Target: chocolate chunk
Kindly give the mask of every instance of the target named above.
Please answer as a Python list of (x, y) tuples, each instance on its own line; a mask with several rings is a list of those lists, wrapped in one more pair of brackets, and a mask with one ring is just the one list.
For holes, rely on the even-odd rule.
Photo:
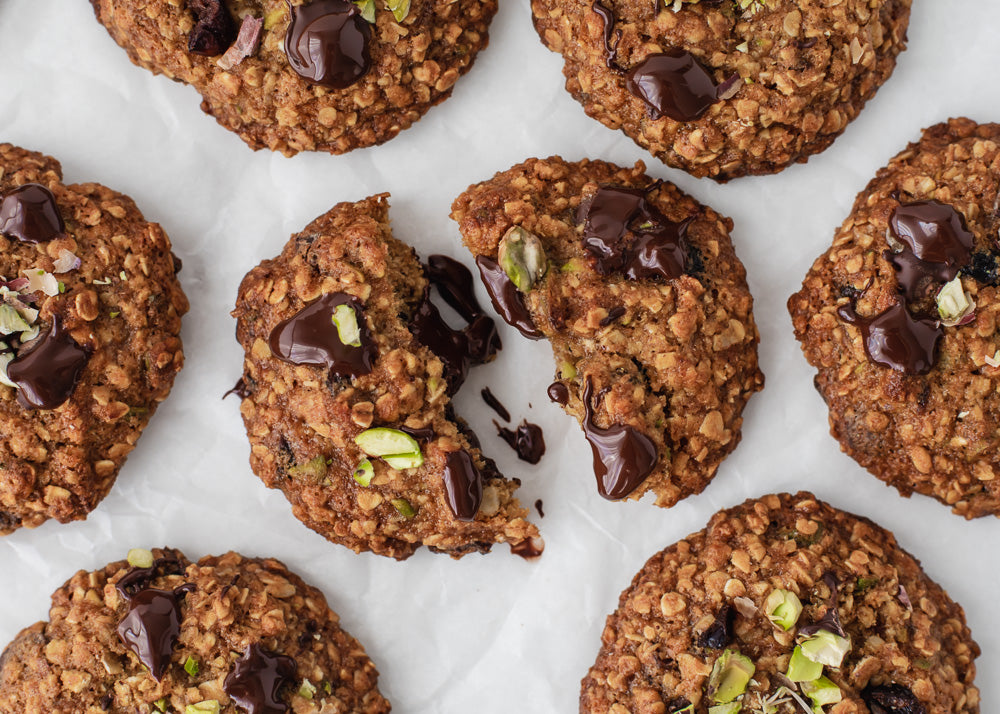
[(34, 183), (28, 183), (9, 191), (0, 202), (0, 234), (27, 243), (39, 243), (48, 241), (65, 232), (65, 226), (55, 201), (54, 195), (45, 186)]
[(623, 271), (628, 279), (676, 278), (684, 274), (688, 268), (686, 234), (690, 219), (679, 223), (671, 222), (653, 205), (646, 200), (647, 189), (632, 189), (609, 187), (600, 187), (590, 200), (581, 204), (577, 219), (584, 224), (583, 247), (593, 260), (595, 270), (602, 275)]
[(149, 568), (133, 568), (116, 582), (116, 588), (123, 598), (129, 599), (155, 578), (159, 576), (182, 574), (184, 570), (179, 560), (173, 556), (166, 556), (155, 559)]
[(680, 122), (694, 121), (703, 116), (710, 106), (718, 101), (718, 89), (708, 71), (686, 50), (673, 48), (664, 53), (652, 55), (627, 72), (626, 87), (629, 92), (644, 102), (652, 119), (659, 119), (665, 116)]
[(731, 605), (726, 604), (719, 611), (714, 622), (704, 631), (698, 635), (696, 642), (697, 646), (710, 649), (721, 649), (729, 643), (731, 629), (735, 619), (736, 611)]
[(870, 361), (906, 374), (926, 374), (932, 369), (936, 361), (936, 350), (938, 342), (943, 336), (943, 330), (935, 320), (913, 318), (902, 302), (898, 302), (873, 318), (863, 318), (857, 315), (852, 305), (845, 305), (838, 309), (838, 314), (845, 322), (857, 326), (862, 334), (865, 352)]
[[(360, 376), (370, 373), (377, 354), (364, 315), (363, 303), (354, 296), (339, 292), (324, 295), (275, 327), (269, 335), (269, 344), (272, 352), (277, 358), (290, 364), (326, 367), (333, 374), (349, 376)], [(360, 333), (360, 346), (347, 345), (343, 343), (333, 318), (336, 307), (348, 304), (354, 311)]]
[(196, 22), (189, 36), (188, 49), (189, 53), (205, 56), (215, 56), (224, 53), (236, 36), (236, 31), (234, 23), (225, 5), (224, 0), (188, 0), (188, 7), (196, 18)]
[(868, 706), (872, 714), (926, 714), (926, 709), (909, 688), (898, 684), (887, 684), (889, 685), (868, 686), (861, 693), (862, 698)]
[(996, 255), (992, 253), (980, 252), (972, 254), (970, 264), (961, 272), (971, 277), (982, 284), (995, 287), (1000, 286), (1000, 266)]
[(496, 310), (507, 323), (516, 328), (526, 337), (530, 339), (540, 339), (544, 336), (536, 327), (525, 303), (523, 294), (517, 289), (506, 273), (495, 260), (481, 254), (476, 260), (484, 284)]
[(553, 382), (547, 389), (547, 394), (550, 400), (563, 406), (567, 405), (569, 398), (569, 391), (565, 384), (558, 382)]
[(936, 201), (923, 201), (897, 206), (890, 218), (889, 227), (895, 237), (909, 248), (918, 259), (932, 266), (939, 266), (942, 271), (940, 279), (946, 282), (952, 280), (961, 268), (969, 263), (974, 236), (966, 228), (963, 216), (950, 206)]
[(515, 430), (511, 430), (503, 427), (494, 421), (498, 434), (517, 454), (520, 459), (531, 464), (537, 464), (540, 460), (545, 451), (545, 447), (542, 429), (537, 425), (524, 420)]
[(465, 521), (473, 521), (479, 509), (483, 495), (483, 479), (468, 453), (463, 450), (448, 452), (443, 476), (448, 505), (458, 520)]
[(255, 642), (250, 645), (242, 657), (236, 661), (234, 668), (226, 677), (223, 684), (223, 689), (233, 702), (249, 714), (283, 714), (289, 710), (288, 704), (279, 699), (279, 693), (282, 687), (296, 683), (296, 665), (295, 660), (287, 656), (268, 651)]
[(484, 402), (494, 410), (504, 421), (509, 422), (511, 418), (509, 411), (504, 406), (495, 396), (488, 387), (484, 387), (481, 391), (481, 395)]
[(606, 429), (597, 427), (593, 422), (593, 407), (591, 401), (593, 389), (591, 380), (587, 377), (583, 395), (585, 413), (583, 423), (584, 434), (592, 448), (594, 469), (600, 495), (609, 500), (621, 499), (627, 496), (639, 486), (651, 472), (657, 461), (656, 445), (646, 436), (630, 426), (614, 425)]
[[(612, 10), (606, 6), (599, 0), (595, 0), (590, 8), (601, 18), (603, 25), (603, 39), (605, 47), (605, 63), (608, 68), (621, 71), (617, 63), (617, 55), (618, 47), (621, 41), (622, 33), (620, 29), (615, 32), (615, 18)], [(614, 36), (614, 44), (611, 43)]]
[(228, 71), (239, 65), (245, 59), (256, 53), (259, 45), (265, 19), (247, 15), (242, 20), (236, 40), (217, 63), (220, 68)]
[(80, 380), (91, 353), (90, 349), (79, 345), (62, 327), (61, 319), (55, 314), (50, 330), (10, 362), (7, 368), (8, 376), (19, 388), (17, 396), (19, 404), (28, 409), (54, 409), (69, 399)]
[(599, 322), (601, 327), (606, 327), (613, 323), (626, 313), (626, 309), (622, 306), (618, 305), (613, 307), (608, 311), (608, 315)]
[(371, 30), (368, 22), (364, 20), (358, 7), (348, 0), (314, 0), (305, 5), (293, 6), (289, 3), (291, 21), (285, 38), (284, 49), (293, 70), (306, 80), (333, 89), (344, 89), (354, 84), (367, 74), (371, 68), (370, 48)]
[(188, 584), (174, 590), (143, 589), (128, 597), (128, 611), (117, 627), (118, 636), (128, 649), (134, 653), (158, 682), (165, 672), (180, 634), (180, 599), (194, 587)]
[(435, 435), (434, 429), (430, 427), (414, 428), (400, 425), (399, 430), (411, 436), (418, 441), (429, 441), (434, 439)]

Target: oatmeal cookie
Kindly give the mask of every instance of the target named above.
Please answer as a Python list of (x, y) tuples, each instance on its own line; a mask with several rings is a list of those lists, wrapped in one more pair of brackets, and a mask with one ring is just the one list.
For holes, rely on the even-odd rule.
[(841, 2), (809, 3), (789, 0), (532, 0), (535, 28), (547, 47), (565, 58), (566, 88), (591, 116), (612, 129), (619, 129), (662, 161), (697, 176), (725, 180), (749, 174), (772, 174), (825, 149), (846, 127), (894, 70), (897, 55), (904, 49), (911, 0), (845, 0)]
[(630, 170), (599, 161), (569, 162), (553, 157), (529, 160), (467, 190), (454, 203), (451, 210), (499, 313), (527, 337), (550, 339), (558, 367), (558, 380), (549, 389), (549, 396), (579, 420), (592, 447), (599, 492), (608, 499), (634, 498), (652, 490), (658, 505), (666, 507), (703, 490), (740, 439), (741, 413), (750, 395), (764, 386), (757, 359), (758, 335), (744, 269), (728, 236), (734, 224), (669, 184), (649, 179), (641, 162)]
[(935, 497), (966, 518), (1000, 514), (1000, 334), (1000, 250), (997, 245), (998, 228), (997, 197), (1000, 192), (1000, 125), (957, 119), (925, 129), (922, 138), (891, 160), (857, 197), (849, 217), (835, 235), (832, 247), (813, 264), (800, 291), (788, 300), (796, 335), (809, 362), (819, 370), (814, 384), (829, 407), (831, 430), (843, 450), (869, 471), (908, 497), (913, 491)]
[(322, 593), (304, 582), (276, 559), (246, 558), (233, 552), (191, 563), (178, 550), (130, 551), (128, 559), (94, 572), (80, 571), (53, 595), (49, 622), (40, 622), (23, 630), (0, 656), (0, 714), (32, 712), (90, 713), (103, 712), (157, 712), (278, 714), (289, 711), (370, 714), (389, 712), (390, 706), (377, 689), (377, 671), (359, 643), (339, 626), (339, 617), (330, 610)]
[[(243, 279), (234, 315), (238, 319), (237, 336), (246, 353), (241, 389), (243, 417), (251, 443), (251, 466), (268, 487), (282, 489), (299, 519), (326, 538), (354, 549), (404, 559), (422, 545), (457, 558), (504, 541), (523, 556), (540, 553), (539, 533), (513, 495), (519, 481), (504, 479), (462, 420), (455, 415), (450, 400), (471, 365), (492, 359), (500, 345), (492, 320), (481, 313), (471, 292), (472, 276), (465, 267), (443, 256), (431, 256), (424, 269), (412, 249), (390, 235), (386, 193), (355, 203), (339, 204), (292, 237), (278, 258), (262, 262)], [(469, 324), (464, 330), (451, 330), (429, 298), (429, 277)]]
[(980, 652), (967, 627), (962, 608), (922, 571), (919, 562), (900, 547), (893, 535), (868, 520), (834, 509), (808, 493), (769, 495), (715, 514), (706, 528), (652, 556), (621, 596), (617, 611), (608, 618), (596, 662), (582, 682), (581, 713), (640, 712), (737, 714), (741, 712), (856, 714), (975, 714), (980, 711), (974, 661)]
[(181, 262), (171, 254), (171, 243), (159, 225), (146, 221), (131, 199), (96, 183), (64, 185), (60, 164), (48, 156), (0, 143), (0, 481), (0, 534), (8, 534), (20, 527), (35, 527), (51, 517), (63, 522), (84, 519), (106, 495), (159, 402), (165, 399), (183, 362), (180, 328), (188, 303), (176, 277)]
[(291, 156), (301, 151), (324, 151), (337, 154), (387, 141), (419, 119), (432, 106), (448, 98), (458, 77), (470, 69), (479, 51), (488, 44), (488, 26), (497, 9), (497, 0), (411, 0), (302, 0), (91, 0), (98, 19), (135, 64), (193, 86), (203, 97), (201, 108), (256, 150), (265, 148)]

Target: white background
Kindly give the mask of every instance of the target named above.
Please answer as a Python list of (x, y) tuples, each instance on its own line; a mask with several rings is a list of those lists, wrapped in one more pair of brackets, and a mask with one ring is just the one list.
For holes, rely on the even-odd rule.
[[(767, 492), (803, 489), (888, 527), (965, 609), (972, 632), (985, 651), (978, 663), (985, 712), (996, 712), (1000, 695), (997, 614), (1000, 523), (992, 517), (969, 523), (924, 496), (906, 501), (844, 456), (828, 433), (826, 408), (812, 387), (812, 373), (794, 340), (785, 302), (847, 214), (854, 196), (922, 128), (953, 115), (1000, 121), (997, 75), (1000, 4), (986, 0), (915, 1), (907, 49), (893, 77), (840, 139), (823, 154), (776, 176), (740, 179), (723, 187), (664, 167), (625, 138), (589, 119), (563, 89), (561, 58), (543, 48), (533, 30), (527, 0), (505, 0), (492, 28), (492, 43), (448, 100), (390, 143), (343, 156), (255, 153), (201, 112), (196, 91), (134, 67), (95, 20), (87, 0), (0, 0), (0, 139), (58, 157), (68, 182), (97, 181), (132, 196), (148, 218), (163, 224), (184, 264), (180, 279), (192, 304), (182, 330), (188, 364), (126, 464), (111, 494), (85, 522), (46, 525), (0, 538), (0, 648), (23, 627), (47, 617), (49, 595), (77, 569), (97, 569), (135, 546), (172, 545), (193, 559), (230, 550), (279, 558), (325, 593), (347, 629), (363, 643), (381, 673), (380, 686), (398, 712), (574, 712), (581, 680), (595, 658), (604, 619), (616, 606), (618, 594), (650, 555), (704, 525), (713, 512)], [(505, 474), (522, 478), (521, 502), (544, 501), (545, 555), (534, 563), (510, 555), (505, 547), (457, 561), (422, 551), (403, 564), (330, 544), (294, 519), (282, 494), (266, 489), (248, 468), (248, 447), (235, 398), (219, 399), (240, 375), (242, 357), (230, 315), (240, 278), (258, 261), (278, 253), (290, 234), (338, 202), (390, 190), (395, 234), (425, 255), (440, 251), (472, 264), (448, 215), (451, 202), (466, 187), (531, 156), (555, 154), (574, 160), (587, 156), (628, 164), (644, 158), (653, 177), (668, 179), (735, 220), (734, 242), (747, 268), (761, 335), (760, 358), (768, 383), (746, 409), (743, 441), (705, 492), (665, 511), (646, 503), (610, 503), (597, 496), (588, 447), (577, 424), (545, 399), (554, 369), (547, 344), (526, 341), (501, 322), (504, 349), (494, 364), (474, 370), (457, 403)], [(543, 425), (549, 450), (538, 466), (526, 466), (492, 433), (491, 414), (478, 395), (488, 384), (518, 420), (524, 416)]]

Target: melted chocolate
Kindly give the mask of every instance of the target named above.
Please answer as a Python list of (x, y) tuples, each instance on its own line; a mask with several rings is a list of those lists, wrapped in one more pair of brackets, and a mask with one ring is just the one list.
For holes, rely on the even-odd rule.
[(452, 511), (458, 520), (469, 522), (474, 520), (480, 506), (483, 495), (483, 479), (468, 453), (462, 450), (447, 453), (446, 463), (443, 475), (447, 502)]
[(435, 286), (446, 303), (458, 312), (466, 322), (472, 322), (484, 313), (474, 294), (472, 273), (461, 263), (447, 256), (438, 254), (428, 256), (425, 272), (429, 281)]
[(241, 400), (249, 397), (252, 393), (252, 392), (246, 381), (246, 377), (244, 376), (239, 379), (234, 386), (224, 394), (222, 398), (224, 399), (231, 394), (236, 394)]
[[(617, 54), (622, 35), (622, 30), (615, 31), (615, 18), (612, 10), (603, 4), (600, 0), (596, 0), (591, 7), (593, 11), (600, 17), (603, 23), (603, 39), (605, 47), (605, 63), (608, 68), (621, 71), (617, 63)], [(615, 40), (613, 45), (612, 42), (613, 36)]]
[(54, 316), (51, 329), (10, 362), (7, 368), (9, 379), (19, 386), (17, 398), (22, 407), (29, 409), (54, 409), (70, 398), (80, 380), (83, 371), (90, 357), (91, 351), (75, 342), (69, 334), (63, 330), (60, 316)]
[(435, 438), (435, 432), (432, 427), (413, 428), (400, 425), (399, 430), (411, 436), (418, 441), (429, 441)]
[(534, 539), (527, 539), (517, 543), (512, 543), (510, 547), (511, 553), (519, 556), (527, 560), (533, 559), (541, 556), (544, 550), (544, 545), (540, 546), (535, 543)]
[(28, 243), (39, 243), (48, 241), (65, 232), (65, 226), (52, 193), (45, 186), (35, 183), (28, 183), (9, 191), (0, 202), (0, 234)]
[[(278, 359), (292, 364), (325, 367), (333, 374), (349, 376), (360, 376), (370, 373), (377, 354), (364, 315), (363, 303), (354, 296), (339, 292), (324, 295), (275, 327), (268, 338), (271, 350)], [(354, 309), (360, 331), (360, 346), (345, 345), (340, 339), (337, 328), (332, 319), (336, 307), (347, 304)]]
[(652, 55), (628, 71), (626, 78), (626, 87), (629, 92), (644, 102), (652, 119), (659, 119), (665, 116), (680, 122), (696, 121), (718, 100), (719, 91), (710, 74), (688, 51), (674, 47), (665, 53)]
[(129, 608), (117, 628), (118, 635), (127, 648), (134, 653), (157, 681), (161, 679), (166, 670), (180, 633), (180, 600), (185, 594), (193, 589), (193, 585), (186, 584), (174, 590), (142, 589), (128, 597)]
[(599, 322), (601, 327), (606, 327), (613, 323), (626, 313), (626, 308), (620, 305), (612, 308), (608, 311), (608, 315)]
[(506, 273), (495, 260), (481, 254), (476, 260), (484, 284), (496, 310), (507, 323), (516, 328), (526, 337), (530, 339), (542, 339), (543, 335), (536, 327), (524, 301), (524, 297), (509, 278)]
[(910, 301), (923, 297), (925, 292), (937, 292), (937, 283), (944, 283), (954, 279), (960, 270), (968, 266), (972, 259), (973, 235), (965, 228), (963, 216), (950, 206), (933, 200), (897, 206), (890, 218), (890, 231), (905, 246), (900, 253), (886, 253), (884, 257), (891, 262), (895, 269), (900, 290)]
[(116, 588), (123, 598), (128, 599), (146, 586), (156, 576), (179, 574), (185, 572), (179, 560), (171, 555), (155, 559), (149, 568), (133, 568), (116, 582)]
[(534, 502), (534, 506), (539, 515), (540, 518), (544, 518), (543, 506), (543, 502), (541, 499), (538, 499)]
[(547, 394), (550, 400), (563, 406), (567, 405), (569, 398), (569, 391), (567, 386), (560, 382), (553, 382), (547, 389)]
[(904, 303), (898, 302), (873, 318), (861, 318), (849, 304), (838, 309), (838, 314), (845, 322), (857, 326), (862, 334), (865, 351), (870, 361), (906, 374), (920, 375), (928, 373), (934, 365), (937, 344), (944, 332), (936, 321), (928, 319), (916, 319), (911, 316)]
[(494, 410), (504, 421), (509, 422), (511, 418), (509, 411), (504, 406), (495, 396), (488, 387), (484, 387), (481, 391), (481, 395), (484, 402)]
[(614, 425), (606, 429), (597, 427), (593, 422), (593, 408), (591, 401), (593, 387), (589, 377), (585, 384), (583, 399), (585, 412), (582, 426), (586, 437), (592, 448), (594, 469), (600, 495), (609, 500), (621, 499), (629, 495), (642, 483), (652, 470), (657, 460), (656, 446), (647, 436), (630, 426)]
[(223, 0), (187, 0), (188, 7), (196, 17), (196, 23), (192, 29), (188, 41), (188, 51), (193, 54), (205, 56), (214, 56), (224, 53), (236, 38), (236, 28)]
[(501, 426), (495, 421), (494, 422), (498, 434), (517, 454), (520, 459), (531, 464), (538, 464), (545, 451), (545, 447), (542, 429), (537, 425), (523, 420), (515, 431)]
[(690, 219), (679, 223), (671, 222), (653, 205), (646, 200), (647, 189), (636, 189), (601, 187), (590, 200), (581, 205), (578, 218), (584, 225), (583, 249), (592, 257), (595, 270), (602, 275), (620, 271), (632, 280), (658, 278), (671, 279), (682, 276), (688, 269), (686, 234)]
[(235, 662), (234, 669), (225, 677), (223, 689), (233, 702), (249, 714), (283, 714), (289, 710), (288, 704), (279, 699), (279, 692), (285, 685), (293, 685), (296, 681), (296, 664), (293, 658), (268, 651), (255, 642), (250, 645), (242, 657)]
[(889, 684), (885, 685), (868, 686), (861, 693), (861, 697), (867, 705), (872, 714), (926, 714), (926, 709), (909, 688), (898, 684)]
[(305, 79), (317, 84), (334, 89), (344, 89), (359, 81), (372, 67), (370, 54), (371, 32), (369, 24), (361, 15), (359, 8), (348, 0), (313, 0), (306, 5), (290, 6), (291, 20), (285, 39), (284, 48), (290, 64), (295, 72)]

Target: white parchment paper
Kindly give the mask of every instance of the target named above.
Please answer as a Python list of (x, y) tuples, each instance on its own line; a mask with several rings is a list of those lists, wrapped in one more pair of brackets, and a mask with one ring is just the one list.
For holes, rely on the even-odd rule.
[[(98, 181), (133, 197), (148, 218), (164, 225), (185, 265), (180, 277), (193, 306), (182, 327), (188, 365), (124, 467), (112, 492), (87, 521), (20, 531), (0, 540), (0, 648), (23, 627), (47, 617), (49, 594), (78, 569), (97, 569), (135, 546), (172, 545), (193, 559), (231, 549), (280, 558), (323, 592), (379, 667), (381, 688), (398, 712), (571, 712), (576, 710), (580, 681), (596, 656), (602, 624), (636, 571), (653, 553), (703, 526), (714, 511), (768, 492), (806, 488), (843, 509), (866, 515), (891, 530), (960, 604), (984, 653), (978, 663), (984, 712), (1000, 712), (1000, 629), (996, 626), (1000, 521), (990, 518), (968, 523), (924, 496), (904, 500), (841, 453), (828, 433), (826, 408), (812, 387), (812, 373), (793, 338), (785, 303), (875, 171), (925, 127), (953, 115), (1000, 121), (1000, 96), (996, 91), (1000, 4), (987, 0), (914, 1), (908, 48), (888, 84), (829, 151), (777, 176), (741, 179), (723, 187), (664, 167), (623, 136), (590, 120), (564, 90), (560, 58), (543, 48), (532, 28), (527, 0), (505, 0), (492, 28), (492, 43), (448, 100), (390, 143), (344, 156), (256, 154), (199, 110), (196, 91), (134, 67), (95, 20), (87, 0), (0, 0), (0, 139), (53, 155), (62, 162), (67, 182)], [(441, 251), (472, 265), (448, 216), (451, 202), (464, 188), (533, 155), (575, 159), (587, 156), (628, 164), (643, 158), (653, 176), (672, 181), (735, 220), (734, 242), (747, 268), (762, 337), (760, 356), (768, 384), (748, 405), (742, 442), (704, 493), (666, 511), (644, 503), (610, 503), (597, 496), (587, 445), (579, 428), (544, 396), (554, 370), (548, 345), (524, 340), (500, 321), (504, 347), (496, 363), (474, 370), (457, 403), (506, 474), (522, 478), (522, 503), (543, 499), (545, 516), (538, 521), (548, 546), (542, 559), (528, 563), (500, 549), (457, 562), (422, 551), (403, 564), (330, 544), (294, 519), (282, 494), (265, 489), (248, 467), (248, 449), (235, 398), (219, 399), (240, 375), (242, 355), (229, 314), (241, 276), (261, 259), (275, 255), (290, 235), (337, 202), (390, 190), (394, 232), (424, 255)], [(542, 423), (549, 451), (538, 466), (524, 465), (495, 435), (478, 390), (488, 384), (516, 418)]]

